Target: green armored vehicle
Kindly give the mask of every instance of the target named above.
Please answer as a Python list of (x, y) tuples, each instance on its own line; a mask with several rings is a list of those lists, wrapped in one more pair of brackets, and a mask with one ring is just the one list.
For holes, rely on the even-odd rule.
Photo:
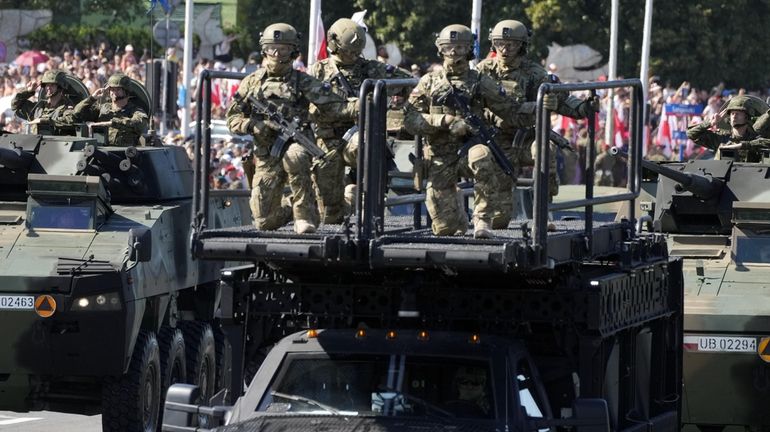
[(703, 431), (720, 431), (726, 427), (753, 430), (765, 430), (770, 424), (767, 396), (770, 389), (770, 350), (770, 297), (768, 293), (770, 268), (770, 159), (760, 163), (735, 162), (726, 151), (722, 151), (722, 159), (657, 164), (645, 161), (644, 167), (659, 174), (656, 180), (645, 184), (654, 195), (653, 201), (641, 201), (641, 208), (649, 212), (645, 218), (652, 230), (666, 234), (670, 254), (684, 259), (684, 362), (683, 423), (686, 429), (696, 426)]
[[(192, 165), (183, 147), (163, 146), (149, 138), (143, 147), (105, 147), (92, 137), (3, 134), (0, 138), (0, 330), (4, 344), (0, 351), (0, 410), (50, 410), (85, 413), (102, 413), (104, 431), (155, 430), (159, 420), (159, 405), (170, 382), (191, 382), (206, 387), (205, 394), (213, 394), (227, 360), (227, 348), (214, 321), (220, 263), (193, 261), (190, 255), (191, 205), (194, 198)], [(227, 195), (211, 195), (207, 202), (209, 224), (221, 227), (250, 223), (246, 198), (228, 190)]]

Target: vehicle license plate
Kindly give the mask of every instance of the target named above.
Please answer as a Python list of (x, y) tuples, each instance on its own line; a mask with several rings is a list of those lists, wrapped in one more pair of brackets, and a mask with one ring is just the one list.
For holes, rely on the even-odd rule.
[(15, 309), (30, 310), (34, 309), (34, 296), (10, 295), (2, 295), (0, 298), (0, 309), (6, 310), (11, 309)]
[(753, 337), (738, 337), (722, 336), (700, 335), (684, 335), (684, 347), (686, 351), (697, 352), (734, 352), (757, 353), (757, 338)]

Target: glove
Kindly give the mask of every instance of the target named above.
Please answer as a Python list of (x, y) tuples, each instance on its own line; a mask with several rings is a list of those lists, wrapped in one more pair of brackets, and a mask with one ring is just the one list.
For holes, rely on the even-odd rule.
[(580, 115), (584, 117), (588, 117), (593, 114), (600, 111), (601, 104), (598, 96), (593, 96), (583, 101), (579, 107), (578, 111)]
[(264, 133), (268, 133), (271, 130), (279, 130), (280, 128), (276, 123), (271, 120), (257, 121), (253, 119), (250, 129), (253, 135), (259, 135)]
[(551, 93), (546, 93), (543, 97), (543, 105), (547, 110), (552, 111), (557, 111), (559, 104), (558, 95)]
[(457, 137), (462, 137), (466, 135), (470, 132), (470, 127), (464, 119), (460, 118), (456, 118), (449, 126), (450, 135)]

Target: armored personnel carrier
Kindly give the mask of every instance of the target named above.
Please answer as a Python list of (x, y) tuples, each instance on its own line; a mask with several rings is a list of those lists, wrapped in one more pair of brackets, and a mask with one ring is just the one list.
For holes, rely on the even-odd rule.
[[(213, 395), (226, 351), (221, 333), (213, 320), (221, 262), (193, 261), (189, 251), (193, 190), (193, 168), (183, 147), (164, 146), (148, 137), (141, 147), (114, 147), (103, 145), (94, 137), (3, 134), (0, 138), (0, 330), (4, 343), (0, 351), (0, 410), (50, 410), (102, 414), (104, 431), (155, 430), (159, 419), (159, 406), (168, 385), (174, 382), (195, 382)], [(246, 197), (229, 194), (208, 196), (208, 220), (212, 227), (239, 226), (250, 221)]]
[[(424, 195), (389, 197), (391, 179), (403, 177), (403, 173), (389, 172), (386, 160), (386, 113), (388, 88), (409, 84), (399, 80), (365, 81), (361, 87), (359, 129), (362, 133), (355, 215), (341, 225), (321, 226), (315, 234), (296, 235), (290, 228), (262, 232), (250, 227), (196, 230), (192, 238), (193, 255), (202, 260), (239, 260), (251, 263), (222, 270), (222, 323), (234, 350), (230, 394), (220, 393), (211, 406), (201, 406), (198, 387), (180, 384), (171, 387), (167, 397), (163, 429), (177, 431), (224, 425), (220, 430), (449, 430), (540, 430), (572, 426), (578, 430), (678, 431), (681, 399), (681, 261), (669, 258), (663, 234), (639, 234), (634, 226), (633, 205), (627, 220), (595, 222), (592, 207), (616, 201), (634, 201), (639, 192), (642, 97), (639, 80), (574, 85), (546, 83), (540, 90), (537, 136), (541, 153), (535, 169), (533, 219), (518, 219), (491, 239), (432, 236), (427, 217), (416, 210), (411, 216), (395, 216), (386, 209), (392, 205), (421, 205)], [(548, 204), (548, 165), (549, 114), (542, 106), (543, 93), (603, 89), (620, 86), (631, 88), (634, 93), (632, 159), (629, 163), (631, 186), (619, 195), (595, 197), (590, 182), (582, 199)], [(584, 219), (548, 222), (548, 212), (583, 207)], [(206, 71), (200, 77), (202, 102), (212, 78), (237, 78), (236, 74)], [(245, 394), (239, 389), (250, 364), (255, 375)], [(198, 206), (194, 218), (205, 222), (206, 206)], [(206, 156), (209, 143), (202, 141), (195, 153)], [(206, 183), (199, 183), (202, 204), (209, 193)], [(595, 152), (590, 149), (588, 166), (592, 168)]]
[(770, 158), (760, 163), (735, 162), (727, 151), (722, 150), (721, 160), (696, 160), (685, 162), (657, 164), (645, 161), (643, 167), (659, 175), (651, 177), (647, 189), (653, 193), (653, 199), (641, 201), (642, 209), (649, 213), (642, 218), (648, 222), (652, 231), (665, 234), (670, 255), (684, 258), (684, 375), (683, 422), (686, 428), (696, 426), (703, 431), (720, 431), (728, 426), (760, 430), (770, 427), (770, 417), (766, 401), (770, 384), (770, 375), (768, 343), (770, 339), (770, 297), (766, 294), (770, 272), (770, 211)]

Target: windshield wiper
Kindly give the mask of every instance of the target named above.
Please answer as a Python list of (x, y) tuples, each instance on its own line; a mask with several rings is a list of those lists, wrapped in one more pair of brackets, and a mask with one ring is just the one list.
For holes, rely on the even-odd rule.
[(290, 400), (302, 402), (311, 405), (315, 406), (322, 409), (335, 415), (341, 415), (341, 412), (335, 408), (312, 399), (302, 396), (284, 393), (275, 391), (270, 392), (271, 395)]

